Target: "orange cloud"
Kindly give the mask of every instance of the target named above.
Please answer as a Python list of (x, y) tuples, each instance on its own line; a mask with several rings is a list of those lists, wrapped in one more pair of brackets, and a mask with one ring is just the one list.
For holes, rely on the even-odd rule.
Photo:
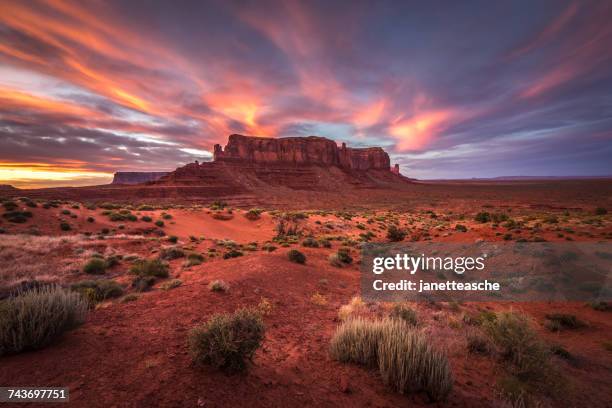
[(389, 133), (398, 140), (396, 147), (399, 151), (418, 150), (422, 149), (430, 143), (437, 133), (442, 131), (450, 125), (452, 120), (457, 118), (457, 112), (453, 110), (436, 110), (418, 114), (407, 119), (399, 119), (393, 122), (389, 128)]

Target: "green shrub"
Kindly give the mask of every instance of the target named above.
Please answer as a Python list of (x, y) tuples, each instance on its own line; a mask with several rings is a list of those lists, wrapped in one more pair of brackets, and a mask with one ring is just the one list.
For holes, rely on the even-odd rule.
[(559, 313), (554, 313), (552, 314), (548, 314), (544, 317), (547, 319), (547, 328), (552, 331), (559, 331), (563, 329), (575, 329), (580, 328), (586, 326), (584, 322), (578, 319), (575, 315)]
[(97, 257), (93, 257), (85, 264), (83, 268), (83, 272), (87, 274), (104, 274), (108, 266), (106, 261)]
[(173, 218), (171, 214), (164, 213), (163, 212), (162, 217), (164, 220), (168, 220)]
[(307, 247), (314, 248), (318, 248), (319, 246), (319, 244), (317, 240), (312, 237), (308, 237), (302, 242), (302, 246)]
[(353, 262), (353, 258), (350, 256), (350, 252), (348, 248), (339, 248), (337, 252), (337, 256), (339, 261), (345, 264), (350, 264)]
[(42, 348), (54, 341), (64, 332), (80, 324), (85, 320), (88, 304), (79, 294), (65, 290), (58, 286), (47, 286), (19, 294), (0, 302), (0, 355), (20, 352), (25, 350)]
[(467, 230), (468, 230), (466, 226), (461, 224), (457, 224), (455, 227), (455, 230), (461, 232), (467, 232)]
[(149, 216), (145, 216), (147, 215), (141, 217), (141, 219), (142, 221), (147, 222), (151, 222), (152, 220), (153, 219)]
[(132, 288), (139, 292), (144, 292), (148, 290), (155, 284), (156, 280), (157, 279), (153, 276), (149, 276), (139, 275), (141, 276), (136, 276), (132, 282)]
[(28, 211), (9, 211), (3, 214), (3, 218), (6, 218), (9, 222), (16, 223), (23, 223), (27, 222), (28, 218), (32, 218), (32, 212)]
[(13, 201), (7, 200), (3, 202), (2, 205), (6, 211), (12, 211), (18, 208), (18, 205)]
[(136, 209), (139, 211), (152, 211), (156, 209), (153, 206), (149, 205), (141, 205)]
[(177, 243), (178, 241), (178, 237), (173, 235), (167, 238), (169, 242), (173, 243)]
[(392, 225), (388, 227), (387, 232), (387, 239), (388, 239), (392, 242), (396, 242), (403, 241), (407, 233), (403, 230), (394, 225)]
[(602, 207), (597, 207), (595, 210), (595, 214), (598, 215), (604, 215), (608, 212), (606, 208)]
[(87, 222), (91, 223), (95, 222), (95, 219), (92, 217), (88, 217), (87, 220)]
[(497, 319), (488, 321), (484, 325), (485, 329), (498, 349), (502, 357), (506, 361), (510, 363), (516, 374), (521, 378), (535, 377), (543, 368), (547, 366), (549, 355), (546, 348), (532, 327), (530, 319), (526, 315), (516, 312), (505, 312), (497, 315)]
[(489, 340), (483, 333), (478, 330), (474, 330), (469, 332), (466, 338), (468, 351), (472, 353), (479, 354), (488, 354), (491, 352), (492, 346)]
[(288, 259), (292, 262), (300, 264), (305, 264), (306, 262), (306, 256), (301, 252), (297, 250), (293, 249), (288, 252)]
[(163, 248), (160, 253), (160, 257), (161, 259), (170, 260), (181, 258), (185, 256), (185, 252), (180, 248), (179, 248), (175, 246), (171, 247)]
[(263, 211), (262, 209), (256, 208), (252, 208), (247, 212), (245, 213), (245, 217), (248, 219), (253, 221), (259, 219), (261, 214)]
[(416, 313), (413, 309), (408, 306), (404, 304), (399, 303), (394, 305), (394, 306), (390, 313), (390, 317), (396, 319), (400, 319), (409, 325), (413, 326), (417, 326), (417, 317)]
[(130, 269), (130, 273), (139, 276), (150, 277), (165, 278), (169, 277), (168, 266), (166, 263), (159, 259), (148, 259), (144, 260), (139, 260), (134, 263)]
[(66, 222), (61, 222), (60, 225), (60, 229), (63, 231), (70, 231), (71, 229), (71, 225)]
[(225, 281), (221, 280), (215, 280), (209, 283), (209, 289), (214, 292), (225, 292), (229, 291), (230, 287)]
[(482, 223), (486, 223), (491, 221), (491, 216), (489, 212), (478, 212), (475, 217), (475, 221)]
[(206, 364), (230, 372), (238, 372), (247, 369), (247, 361), (251, 361), (256, 351), (262, 344), (265, 334), (265, 329), (261, 315), (258, 311), (251, 309), (241, 309), (231, 314), (214, 314), (208, 322), (191, 330), (189, 337), (189, 343), (193, 361), (197, 364)]
[(71, 289), (79, 293), (93, 304), (109, 299), (119, 297), (123, 295), (123, 288), (116, 282), (112, 280), (101, 279), (99, 280), (90, 280), (78, 282), (71, 285)]
[(597, 301), (589, 303), (589, 305), (593, 310), (602, 311), (608, 311), (612, 310), (612, 305), (609, 303), (605, 301)]
[(223, 259), (227, 259), (239, 257), (244, 255), (243, 254), (242, 252), (235, 249), (231, 249), (223, 254)]
[(182, 285), (182, 281), (179, 279), (173, 279), (160, 285), (160, 288), (163, 290), (169, 290), (173, 289)]
[(160, 228), (164, 227), (165, 224), (164, 223), (162, 220), (157, 220), (156, 222), (155, 220), (155, 225)]

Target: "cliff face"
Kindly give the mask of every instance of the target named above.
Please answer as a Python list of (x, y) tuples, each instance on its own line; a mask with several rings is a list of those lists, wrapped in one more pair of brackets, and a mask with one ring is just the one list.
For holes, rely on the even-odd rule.
[(390, 160), (388, 154), (380, 147), (368, 148), (347, 148), (344, 143), (340, 148), (332, 140), (317, 136), (282, 138), (265, 138), (237, 135), (229, 135), (228, 143), (223, 150), (220, 145), (214, 145), (214, 162), (243, 162), (259, 164), (280, 164), (303, 165), (334, 166), (346, 169), (359, 170), (390, 170)]
[(116, 172), (113, 179), (112, 184), (124, 184), (129, 185), (138, 184), (155, 181), (168, 174), (168, 172)]

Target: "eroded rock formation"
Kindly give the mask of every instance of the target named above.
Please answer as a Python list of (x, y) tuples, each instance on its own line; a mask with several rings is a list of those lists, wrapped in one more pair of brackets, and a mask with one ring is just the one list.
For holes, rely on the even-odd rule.
[(343, 143), (340, 148), (333, 140), (316, 136), (280, 138), (267, 138), (247, 136), (234, 134), (229, 136), (228, 142), (224, 149), (218, 144), (214, 146), (214, 161), (243, 162), (255, 164), (279, 164), (333, 166), (351, 170), (390, 170), (390, 160), (388, 155), (381, 147), (363, 148), (349, 148)]

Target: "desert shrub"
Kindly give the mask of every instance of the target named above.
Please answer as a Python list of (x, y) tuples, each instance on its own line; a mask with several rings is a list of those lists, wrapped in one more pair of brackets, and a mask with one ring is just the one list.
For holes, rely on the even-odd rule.
[(65, 290), (58, 286), (49, 286), (20, 293), (16, 296), (8, 298), (0, 303), (0, 355), (15, 353), (30, 349), (39, 349), (49, 344), (55, 340), (64, 332), (80, 324), (84, 321), (88, 308), (88, 304), (79, 294)]
[(608, 311), (612, 310), (612, 305), (609, 303), (605, 301), (597, 301), (589, 303), (589, 306), (593, 309), (599, 311)]
[(471, 330), (466, 337), (468, 352), (476, 354), (489, 354), (491, 351), (491, 345), (490, 341), (481, 331), (477, 330)]
[(327, 304), (327, 298), (323, 295), (317, 292), (312, 295), (310, 300), (311, 300), (312, 303), (317, 305), (322, 306)]
[(359, 296), (354, 296), (348, 304), (341, 306), (339, 310), (338, 315), (339, 320), (344, 321), (352, 318), (365, 316), (367, 314), (368, 310), (367, 306)]
[(12, 211), (18, 208), (18, 206), (15, 202), (10, 200), (7, 200), (3, 202), (2, 205), (6, 211)]
[(435, 347), (423, 332), (408, 329), (405, 324), (395, 321), (384, 326), (378, 346), (378, 366), (384, 382), (392, 388), (402, 394), (415, 391), (425, 391), (433, 401), (444, 400), (452, 389), (453, 383), (450, 364), (446, 355)]
[(358, 317), (350, 319), (346, 319), (337, 329), (331, 341), (330, 348), (331, 357), (341, 362), (351, 362), (371, 367), (375, 367), (378, 360), (377, 356), (378, 346), (385, 321), (377, 320), (373, 321)]
[(168, 266), (166, 263), (159, 259), (148, 259), (144, 260), (138, 260), (134, 263), (130, 269), (130, 273), (138, 276), (149, 277), (165, 278), (169, 277)]
[(312, 237), (308, 237), (302, 242), (302, 246), (307, 247), (314, 248), (318, 248), (319, 246), (319, 244), (317, 240)]
[(595, 210), (595, 214), (598, 215), (604, 215), (608, 212), (606, 208), (602, 207), (597, 207)]
[(394, 225), (391, 225), (387, 230), (387, 239), (388, 239), (393, 242), (403, 241), (406, 235), (406, 232), (403, 230)]
[(395, 304), (390, 313), (390, 317), (394, 319), (400, 319), (409, 325), (413, 326), (417, 326), (417, 316), (415, 311), (407, 305), (399, 303)]
[(216, 212), (212, 214), (212, 217), (217, 220), (229, 220), (233, 219), (234, 216), (231, 213), (227, 212), (228, 213), (220, 212)]
[(216, 292), (225, 292), (229, 291), (230, 287), (225, 281), (221, 280), (215, 280), (211, 282), (210, 282), (208, 286), (211, 291)]
[(7, 219), (9, 222), (16, 223), (23, 223), (27, 222), (28, 218), (32, 218), (32, 212), (28, 211), (9, 211), (3, 214), (3, 218)]
[(70, 231), (71, 229), (71, 225), (66, 222), (61, 222), (60, 225), (60, 229), (63, 231)]
[(149, 205), (141, 205), (136, 209), (139, 211), (152, 211), (156, 209), (153, 206)]
[(474, 219), (475, 219), (475, 221), (482, 223), (486, 223), (491, 221), (491, 216), (489, 212), (481, 212), (477, 213)]
[(497, 347), (503, 359), (511, 364), (512, 367), (520, 378), (524, 378), (534, 376), (547, 365), (549, 355), (544, 345), (539, 338), (532, 326), (530, 320), (526, 315), (515, 312), (505, 312), (497, 315), (495, 320), (487, 321), (484, 326), (493, 342)]
[(109, 299), (119, 297), (123, 295), (123, 287), (113, 280), (99, 279), (101, 280), (88, 280), (75, 283), (71, 285), (71, 290), (78, 292), (92, 304)]
[(350, 264), (353, 262), (353, 258), (350, 256), (350, 252), (349, 249), (345, 248), (339, 248), (337, 252), (337, 256), (339, 261), (345, 264)]
[(466, 226), (461, 224), (457, 224), (455, 227), (455, 230), (461, 232), (467, 232), (467, 230), (468, 230)]
[(192, 266), (199, 265), (204, 261), (204, 256), (201, 254), (193, 252), (192, 252), (187, 255), (187, 261), (186, 265), (188, 266)]
[(173, 235), (167, 238), (169, 242), (173, 243), (177, 243), (178, 241), (178, 237)]
[(174, 246), (172, 247), (167, 247), (162, 249), (160, 253), (160, 257), (161, 259), (170, 260), (177, 259), (185, 256), (185, 255), (184, 251), (180, 248)]
[(145, 216), (147, 215), (141, 217), (141, 219), (142, 221), (147, 222), (151, 222), (152, 220), (153, 219), (149, 216)]
[(352, 362), (372, 367), (377, 366), (385, 384), (401, 393), (417, 391), (424, 391), (434, 400), (444, 400), (452, 389), (452, 377), (449, 363), (445, 354), (437, 350), (422, 332), (412, 329), (401, 320), (391, 319), (371, 321), (359, 318), (347, 320), (340, 325), (332, 339), (330, 349), (332, 357), (341, 362)]
[(71, 215), (71, 212), (67, 209), (63, 209), (61, 212), (62, 215)]
[(295, 236), (299, 235), (299, 225), (296, 219), (289, 220), (283, 217), (278, 220), (276, 227), (275, 225), (275, 230), (277, 234), (275, 238), (276, 240), (283, 239), (289, 236)]
[(156, 222), (155, 220), (155, 224), (156, 226), (161, 228), (164, 227), (165, 224), (164, 223), (162, 220), (157, 220)]
[(253, 208), (249, 210), (249, 211), (245, 213), (245, 217), (248, 219), (253, 221), (256, 220), (260, 219), (262, 211), (264, 210), (257, 208)]
[(340, 260), (337, 253), (334, 253), (329, 255), (328, 259), (331, 265), (337, 267), (342, 267), (343, 265), (343, 264)]
[(163, 290), (169, 290), (173, 289), (182, 285), (182, 281), (179, 279), (173, 279), (160, 285), (160, 288)]
[(491, 218), (493, 221), (494, 222), (499, 224), (500, 223), (508, 220), (509, 216), (505, 213), (493, 213), (492, 215), (491, 213)]
[(196, 364), (206, 364), (230, 372), (238, 372), (246, 369), (248, 361), (252, 360), (256, 351), (262, 344), (265, 334), (265, 329), (262, 318), (259, 312), (253, 309), (241, 309), (231, 314), (214, 314), (208, 322), (191, 330), (189, 337), (189, 342), (192, 358)]
[(161, 217), (165, 220), (168, 220), (173, 218), (171, 214), (166, 213), (162, 213)]
[(292, 262), (300, 264), (305, 264), (306, 262), (306, 256), (301, 252), (297, 250), (293, 249), (288, 252), (288, 259)]
[(265, 244), (261, 246), (262, 250), (267, 250), (265, 251), (271, 252), (277, 249), (278, 248), (270, 243), (265, 243)]
[(230, 249), (230, 250), (224, 253), (223, 255), (223, 259), (227, 259), (239, 257), (244, 255), (242, 252), (235, 249)]
[(136, 301), (139, 297), (138, 295), (134, 294), (128, 294), (121, 299), (121, 303), (126, 303)]
[(322, 247), (327, 248), (331, 248), (332, 246), (330, 239), (326, 238), (323, 238), (319, 240), (319, 243)]
[(95, 222), (95, 219), (94, 218), (90, 216), (89, 218), (88, 216), (87, 220), (86, 218), (87, 222), (91, 223)]
[(83, 272), (87, 274), (104, 274), (108, 266), (105, 260), (97, 257), (93, 257), (85, 264), (83, 268)]
[(580, 320), (574, 315), (571, 314), (555, 313), (552, 314), (548, 314), (544, 317), (547, 319), (547, 323), (546, 327), (552, 331), (559, 331), (565, 329), (575, 329), (583, 327), (587, 324)]
[(221, 210), (222, 210), (229, 205), (225, 202), (221, 201), (213, 201), (209, 208), (214, 211)]
[(139, 292), (144, 292), (148, 290), (155, 284), (156, 280), (157, 279), (153, 276), (149, 276), (139, 275), (134, 278), (131, 285), (133, 289)]

